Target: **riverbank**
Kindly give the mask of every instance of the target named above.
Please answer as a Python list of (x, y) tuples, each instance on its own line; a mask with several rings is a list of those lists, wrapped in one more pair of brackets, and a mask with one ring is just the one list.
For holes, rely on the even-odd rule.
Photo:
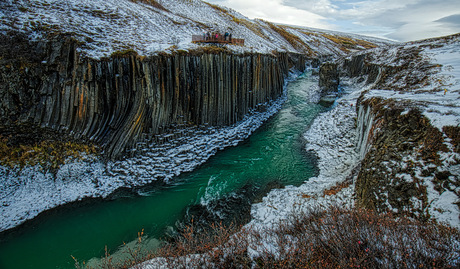
[[(0, 175), (4, 183), (0, 193), (1, 204), (0, 211), (2, 218), (0, 231), (7, 230), (35, 217), (41, 212), (70, 202), (77, 201), (87, 198), (106, 198), (117, 189), (125, 187), (130, 188), (145, 185), (159, 179), (168, 181), (181, 173), (190, 171), (206, 161), (218, 151), (230, 146), (234, 146), (248, 137), (269, 118), (277, 112), (286, 98), (285, 94), (277, 100), (266, 105), (266, 109), (262, 112), (254, 111), (237, 124), (227, 127), (210, 127), (203, 130), (189, 129), (183, 131), (191, 135), (173, 139), (159, 147), (155, 144), (149, 145), (137, 156), (120, 161), (110, 161), (106, 163), (80, 160), (68, 163), (60, 167), (55, 175), (49, 172), (43, 171), (39, 165), (23, 169), (11, 169), (0, 165)], [(298, 74), (292, 74), (291, 79), (295, 78)]]
[[(288, 95), (280, 110), (248, 138), (235, 147), (231, 147), (219, 152), (192, 172), (184, 173), (167, 183), (151, 185), (145, 188), (135, 187), (133, 191), (138, 191), (138, 195), (127, 190), (118, 194), (116, 199), (97, 199), (96, 203), (90, 203), (67, 212), (50, 210), (46, 217), (41, 216), (30, 222), (25, 227), (21, 227), (8, 242), (4, 242), (0, 252), (6, 260), (14, 262), (15, 255), (19, 255), (26, 248), (31, 249), (27, 252), (31, 260), (39, 259), (41, 263), (23, 261), (21, 268), (35, 268), (39, 263), (44, 269), (56, 264), (64, 264), (71, 261), (69, 254), (88, 263), (92, 257), (100, 257), (104, 255), (103, 246), (107, 245), (112, 257), (116, 256), (115, 252), (123, 241), (128, 242), (134, 239), (137, 232), (142, 229), (149, 238), (163, 238), (176, 227), (177, 222), (181, 222), (185, 214), (200, 214), (204, 212), (190, 212), (194, 204), (200, 205), (208, 213), (220, 216), (233, 212), (237, 216), (241, 216), (243, 211), (249, 215), (252, 201), (240, 196), (247, 192), (260, 191), (266, 193), (266, 189), (291, 184), (297, 185), (307, 178), (316, 174), (315, 164), (310, 155), (305, 153), (302, 135), (317, 115), (326, 109), (318, 104), (305, 102), (306, 98), (317, 93), (318, 82), (311, 79), (310, 75), (306, 74), (289, 83), (286, 89)], [(40, 241), (46, 241), (54, 245), (63, 245), (58, 249), (54, 249), (53, 255), (32, 248)], [(195, 223), (202, 222), (203, 217), (195, 216)], [(238, 200), (244, 203), (244, 209), (237, 204)], [(133, 170), (140, 163), (133, 162)], [(248, 193), (248, 199), (257, 194)], [(261, 196), (253, 198), (260, 200)]]
[[(253, 21), (234, 11), (199, 1), (163, 1), (162, 8), (137, 1), (59, 1), (39, 0), (24, 6), (22, 2), (11, 1), (1, 2), (2, 14), (0, 34), (3, 38), (0, 47), (5, 56), (0, 59), (0, 72), (6, 83), (1, 84), (0, 91), (3, 95), (0, 114), (6, 131), (2, 137), (22, 137), (6, 144), (32, 143), (30, 132), (17, 127), (25, 122), (36, 134), (34, 138), (43, 139), (41, 128), (54, 132), (54, 137), (65, 141), (63, 134), (94, 142), (106, 158), (125, 158), (121, 161), (100, 162), (84, 155), (81, 160), (66, 160), (66, 164), (51, 172), (38, 165), (24, 168), (0, 166), (0, 176), (4, 179), (0, 194), (1, 216), (0, 231), (12, 228), (44, 211), (63, 204), (87, 198), (107, 197), (116, 189), (144, 185), (155, 180), (166, 181), (203, 163), (219, 149), (237, 143), (246, 137), (279, 108), (283, 98), (278, 100), (285, 76), (292, 65), (303, 70), (306, 61), (317, 61), (388, 43), (377, 39), (304, 28), (280, 26), (260, 20)], [(219, 26), (232, 28), (247, 40), (244, 48), (229, 46), (224, 48), (202, 47), (190, 42), (191, 35)], [(170, 36), (171, 30), (178, 36)], [(160, 140), (161, 146), (154, 144)]]
[[(252, 221), (243, 228), (244, 233), (254, 230), (259, 233), (245, 245), (252, 262), (261, 262), (257, 258), (269, 256), (276, 259), (284, 256), (285, 246), (295, 246), (299, 239), (292, 236), (294, 227), (288, 227), (284, 234), (274, 233), (278, 229), (290, 224), (316, 210), (328, 210), (332, 205), (345, 210), (354, 207), (356, 203), (382, 214), (389, 214), (397, 227), (405, 225), (395, 220), (395, 216), (400, 220), (408, 217), (419, 224), (409, 222), (409, 226), (418, 227), (415, 232), (420, 233), (426, 226), (437, 236), (436, 243), (449, 242), (438, 254), (453, 257), (446, 266), (458, 266), (458, 229), (460, 225), (458, 199), (459, 189), (458, 185), (459, 143), (458, 137), (460, 80), (458, 74), (458, 48), (459, 36), (455, 36), (410, 43), (400, 46), (378, 49), (356, 54), (341, 61), (341, 82), (345, 89), (345, 95), (337, 100), (332, 110), (324, 113), (317, 118), (305, 135), (308, 142), (306, 150), (313, 150), (317, 155), (320, 174), (298, 187), (291, 186), (273, 190), (259, 203), (253, 205), (251, 213)], [(433, 266), (427, 259), (434, 252), (425, 248), (429, 244), (421, 243), (408, 250), (405, 255), (417, 254), (412, 263)], [(356, 244), (366, 244), (365, 252), (384, 245), (386, 249), (397, 248), (401, 243), (374, 242), (373, 246), (358, 238)], [(136, 268), (157, 268), (168, 264), (167, 260), (160, 258), (143, 264)], [(183, 261), (208, 261), (213, 257), (188, 255)], [(365, 239), (369, 234), (367, 228), (357, 227), (352, 231), (365, 232)], [(334, 249), (340, 242), (320, 241)], [(389, 260), (379, 258), (378, 264), (382, 265)], [(403, 187), (404, 193), (391, 192)], [(403, 233), (391, 234), (393, 240)], [(330, 221), (333, 215), (320, 220)], [(446, 229), (454, 234), (446, 236)], [(366, 175), (372, 176), (366, 183)], [(307, 249), (316, 247), (308, 244)], [(342, 225), (338, 222), (330, 225)], [(401, 259), (396, 264), (404, 263)], [(284, 246), (279, 241), (284, 240)]]
[[(253, 204), (251, 212), (252, 220), (233, 236), (228, 236), (227, 240), (214, 248), (210, 248), (201, 255), (195, 254), (172, 258), (156, 258), (133, 267), (137, 269), (164, 268), (172, 268), (178, 265), (202, 264), (204, 268), (212, 267), (216, 264), (231, 262), (253, 264), (269, 264), (282, 266), (293, 262), (297, 267), (296, 258), (318, 263), (325, 262), (322, 266), (327, 268), (328, 259), (325, 251), (315, 240), (320, 240), (324, 245), (328, 242), (326, 238), (333, 240), (341, 240), (332, 244), (328, 250), (346, 257), (359, 257), (355, 260), (342, 259), (338, 256), (331, 259), (341, 264), (355, 265), (372, 264), (385, 264), (395, 266), (405, 262), (409, 264), (423, 264), (432, 258), (436, 261), (438, 257), (442, 257), (443, 266), (457, 266), (460, 260), (454, 258), (458, 253), (458, 230), (410, 220), (403, 217), (397, 220), (390, 214), (375, 215), (375, 212), (355, 209), (355, 184), (359, 171), (360, 155), (357, 126), (357, 110), (355, 105), (359, 97), (371, 87), (363, 82), (359, 83), (357, 78), (341, 82), (347, 86), (343, 96), (336, 101), (331, 110), (323, 113), (316, 118), (304, 136), (308, 142), (306, 150), (315, 152), (318, 157), (319, 176), (311, 178), (300, 186), (289, 186), (269, 192), (260, 203)], [(411, 242), (429, 242), (418, 233), (423, 229), (431, 236), (429, 240), (435, 240), (443, 250), (434, 251), (427, 243), (416, 244)], [(413, 256), (403, 256), (414, 251), (419, 254)], [(387, 234), (388, 238), (382, 241), (382, 234)], [(223, 236), (226, 232), (216, 228)], [(410, 237), (411, 243), (403, 242)], [(407, 248), (399, 249), (402, 243)], [(317, 239), (315, 233), (322, 233)], [(298, 234), (300, 227), (305, 230)], [(340, 235), (348, 238), (333, 237)], [(400, 255), (393, 256), (397, 251)], [(174, 255), (173, 251), (167, 254)], [(318, 255), (313, 255), (318, 250)]]
[[(270, 226), (292, 215), (307, 211), (311, 208), (331, 204), (350, 206), (356, 201), (363, 207), (382, 212), (390, 212), (399, 216), (408, 216), (422, 220), (432, 220), (460, 229), (459, 188), (459, 149), (460, 97), (459, 35), (445, 37), (366, 51), (341, 60), (341, 83), (346, 89), (346, 95), (339, 99), (334, 109), (318, 117), (305, 135), (308, 142), (307, 150), (313, 150), (318, 156), (320, 175), (299, 187), (289, 187), (269, 193), (262, 203), (253, 205), (253, 224)], [(336, 184), (340, 185), (340, 191), (335, 187), (336, 195), (324, 195)]]
[[(275, 189), (266, 196), (261, 203), (254, 204), (252, 210), (252, 220), (249, 226), (272, 227), (292, 216), (308, 212), (314, 208), (335, 205), (341, 207), (349, 207), (353, 206), (354, 178), (352, 172), (360, 162), (355, 148), (356, 140), (355, 124), (356, 120), (356, 112), (354, 104), (360, 94), (355, 90), (348, 88), (344, 96), (336, 101), (332, 110), (325, 112), (316, 118), (311, 126), (304, 136), (307, 143), (306, 150), (314, 152), (318, 158), (319, 175), (310, 179), (299, 187), (289, 186), (282, 189)], [(332, 192), (327, 190), (337, 190)]]

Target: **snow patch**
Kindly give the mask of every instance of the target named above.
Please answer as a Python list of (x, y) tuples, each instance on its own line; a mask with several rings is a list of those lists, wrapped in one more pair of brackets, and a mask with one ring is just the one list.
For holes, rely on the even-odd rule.
[(327, 207), (328, 205), (349, 206), (353, 204), (354, 185), (352, 184), (332, 196), (325, 195), (324, 191), (346, 180), (359, 161), (359, 156), (355, 149), (356, 134), (355, 129), (355, 121), (356, 113), (351, 104), (356, 101), (356, 96), (347, 96), (339, 100), (335, 108), (317, 117), (305, 135), (307, 142), (306, 150), (315, 152), (318, 157), (318, 166), (320, 171), (318, 176), (311, 178), (299, 187), (288, 186), (283, 189), (272, 190), (261, 202), (252, 206), (251, 214), (253, 219), (248, 225), (252, 227), (260, 227), (271, 228), (295, 214), (306, 213), (313, 208), (320, 207)]

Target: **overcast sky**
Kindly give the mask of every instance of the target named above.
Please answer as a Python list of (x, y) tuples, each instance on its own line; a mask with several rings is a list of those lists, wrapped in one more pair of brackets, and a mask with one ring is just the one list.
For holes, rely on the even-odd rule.
[(460, 32), (460, 0), (371, 0), (367, 1), (355, 0), (204, 0), (210, 3), (222, 5), (233, 9), (250, 18), (259, 18), (279, 23), (296, 25), (368, 35), (387, 38), (400, 41), (410, 41), (452, 34)]

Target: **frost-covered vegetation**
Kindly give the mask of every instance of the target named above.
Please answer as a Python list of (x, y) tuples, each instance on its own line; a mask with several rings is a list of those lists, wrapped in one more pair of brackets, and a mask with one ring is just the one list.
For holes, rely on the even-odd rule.
[[(415, 139), (394, 145), (382, 142), (376, 146), (379, 168), (372, 162), (361, 170), (377, 171), (381, 175), (392, 176), (388, 186), (398, 188), (397, 182), (408, 183), (420, 190), (414, 197), (397, 197), (393, 199), (383, 184), (376, 184), (381, 192), (369, 192), (372, 197), (380, 196), (382, 204), (395, 214), (402, 213), (397, 205), (425, 221), (431, 217), (439, 222), (459, 227), (459, 182), (460, 66), (459, 35), (448, 38), (376, 48), (354, 57), (367, 57), (360, 72), (374, 66), (380, 67), (375, 74), (361, 74), (347, 79), (349, 87), (331, 110), (319, 117), (304, 136), (308, 143), (306, 149), (317, 154), (320, 174), (299, 187), (290, 186), (272, 191), (251, 209), (252, 221), (240, 231), (217, 225), (203, 231), (190, 226), (156, 253), (141, 257), (137, 246), (129, 252), (133, 260), (116, 264), (107, 253), (106, 267), (129, 267), (146, 259), (159, 257), (136, 267), (142, 268), (231, 267), (277, 268), (296, 267), (330, 268), (358, 266), (372, 268), (459, 267), (459, 231), (430, 221), (425, 222), (400, 216), (396, 219), (391, 214), (353, 208), (353, 197), (361, 162), (369, 152), (374, 138), (394, 122), (383, 120), (389, 115), (405, 124), (415, 114), (426, 129), (414, 133), (411, 123), (398, 131)], [(231, 31), (235, 37), (246, 39), (245, 47), (229, 46), (224, 50), (238, 53), (286, 51), (321, 57), (337, 57), (386, 43), (375, 39), (300, 27), (280, 25), (260, 20), (251, 20), (230, 9), (196, 0), (163, 1), (145, 0), (38, 0), (34, 1), (6, 0), (0, 3), (0, 34), (9, 36), (20, 33), (35, 41), (68, 34), (78, 41), (78, 51), (89, 58), (115, 57), (133, 54), (148, 56), (164, 53), (189, 53), (203, 48), (191, 42), (191, 36), (206, 31)], [(11, 228), (47, 209), (86, 197), (105, 197), (119, 187), (141, 185), (149, 182), (146, 175), (159, 172), (162, 179), (167, 180), (204, 162), (220, 148), (236, 144), (249, 135), (281, 106), (282, 99), (271, 105), (266, 112), (257, 113), (234, 126), (208, 129), (202, 132), (194, 128), (182, 131), (194, 133), (185, 139), (171, 139), (168, 143), (152, 146), (150, 156), (105, 164), (83, 160), (68, 164), (54, 175), (32, 165), (43, 161), (60, 164), (62, 160), (47, 157), (49, 152), (59, 156), (63, 146), (74, 152), (94, 152), (91, 148), (70, 145), (41, 144), (12, 148), (4, 142), (0, 147), (4, 154), (13, 154), (0, 169), (5, 188), (0, 189), (3, 204), (1, 230)], [(9, 170), (8, 162), (14, 157), (27, 168), (14, 173)], [(326, 205), (337, 202), (339, 208), (309, 211), (316, 204)], [(22, 160), (34, 154), (38, 155), (36, 163)], [(378, 207), (371, 203), (361, 203), (368, 207)], [(355, 110), (357, 102), (363, 107)]]
[[(312, 209), (308, 213), (291, 215), (287, 220), (278, 223), (271, 229), (259, 229), (248, 226), (235, 233), (237, 227), (233, 226), (226, 227), (220, 224), (213, 224), (208, 227), (187, 226), (180, 233), (154, 252), (141, 255), (142, 251), (142, 238), (139, 237), (137, 244), (128, 250), (128, 260), (114, 262), (108, 252), (104, 260), (104, 268), (141, 268), (145, 269), (156, 268), (353, 268), (357, 267), (368, 268), (457, 268), (460, 264), (460, 234), (458, 230), (433, 223), (422, 223), (411, 219), (403, 218), (396, 219), (390, 214), (379, 214), (366, 210), (331, 207), (323, 209)], [(85, 264), (76, 262), (76, 268), (86, 268)], [(152, 259), (146, 262), (134, 265), (145, 259)]]
[[(93, 58), (120, 57), (133, 54), (142, 57), (168, 53), (192, 54), (197, 52), (213, 53), (225, 51), (229, 53), (272, 53), (279, 51), (302, 53), (321, 58), (342, 55), (350, 51), (363, 49), (388, 42), (378, 39), (299, 27), (278, 25), (259, 20), (251, 20), (233, 10), (196, 0), (179, 1), (165, 0), (158, 1), (110, 0), (6, 0), (0, 2), (0, 35), (7, 36), (6, 40), (14, 40), (16, 47), (25, 48), (28, 41), (40, 42), (68, 36), (76, 43), (78, 52), (87, 57)], [(143, 185), (155, 179), (167, 181), (183, 172), (192, 170), (223, 147), (234, 145), (249, 135), (279, 108), (284, 99), (280, 99), (271, 105), (266, 112), (253, 114), (234, 126), (219, 128), (175, 130), (188, 137), (179, 139), (165, 138), (169, 142), (158, 145), (148, 145), (149, 157), (139, 156), (121, 161), (107, 163), (89, 158), (74, 158), (77, 152), (92, 153), (93, 149), (79, 148), (55, 151), (53, 147), (62, 147), (57, 144), (39, 146), (41, 142), (30, 147), (4, 147), (4, 166), (0, 166), (0, 172), (5, 187), (0, 190), (0, 196), (4, 205), (0, 210), (4, 221), (0, 225), (0, 230), (11, 228), (45, 210), (86, 197), (106, 197), (119, 187)], [(192, 44), (191, 40), (192, 34), (202, 34), (205, 31), (231, 31), (235, 38), (245, 38), (245, 47), (227, 45), (222, 48)], [(30, 66), (21, 64), (19, 68), (22, 74), (31, 70)], [(4, 57), (6, 72), (14, 70)], [(36, 65), (44, 68), (48, 63), (41, 60)], [(67, 153), (73, 161), (65, 163)], [(21, 49), (27, 55), (38, 56)], [(20, 169), (10, 169), (19, 163)], [(10, 153), (14, 153), (15, 158), (11, 158)], [(29, 200), (39, 200), (31, 204)], [(51, 167), (53, 171), (44, 168)]]

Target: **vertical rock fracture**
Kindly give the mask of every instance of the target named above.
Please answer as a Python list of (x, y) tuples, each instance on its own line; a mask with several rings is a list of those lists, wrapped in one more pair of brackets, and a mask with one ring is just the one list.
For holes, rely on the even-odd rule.
[(276, 99), (282, 94), (284, 81), (290, 67), (294, 65), (301, 69), (306, 65), (303, 56), (286, 54), (270, 55), (255, 54), (235, 55), (222, 50), (212, 53), (205, 52), (166, 54), (148, 57), (140, 56), (133, 52), (118, 53), (109, 58), (98, 60), (81, 58), (77, 52), (77, 44), (72, 39), (63, 38), (54, 41), (31, 43), (19, 40), (9, 40), (13, 44), (22, 44), (14, 49), (5, 45), (0, 49), (6, 57), (1, 58), (0, 109), (0, 116), (3, 126), (0, 132), (4, 134), (20, 125), (24, 125), (51, 130), (60, 134), (67, 134), (74, 138), (92, 141), (101, 146), (107, 158), (117, 158), (126, 149), (132, 147), (143, 138), (166, 132), (177, 126), (205, 125), (213, 126), (230, 125), (240, 120), (253, 109), (261, 109), (266, 102)]

